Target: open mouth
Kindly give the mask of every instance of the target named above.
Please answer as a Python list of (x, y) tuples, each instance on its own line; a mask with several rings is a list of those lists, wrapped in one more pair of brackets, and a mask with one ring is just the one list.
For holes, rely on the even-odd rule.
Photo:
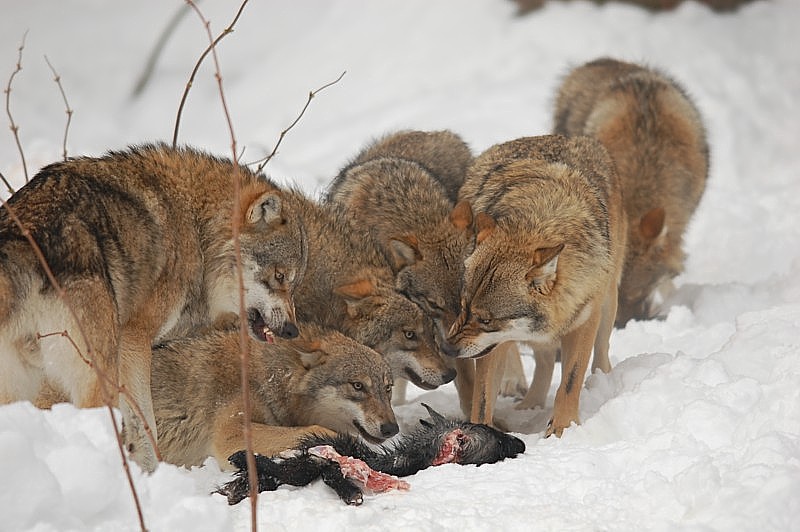
[(247, 312), (248, 316), (248, 323), (250, 327), (250, 334), (256, 339), (263, 342), (270, 343), (274, 343), (274, 335), (267, 325), (261, 313), (256, 308), (249, 308)]
[(405, 368), (405, 374), (409, 381), (413, 383), (416, 386), (425, 390), (432, 390), (437, 388), (439, 386), (423, 380), (419, 375), (410, 368)]
[(358, 430), (361, 437), (368, 442), (374, 444), (380, 444), (384, 442), (386, 438), (377, 438), (368, 433), (364, 428), (357, 420), (353, 420), (353, 424)]

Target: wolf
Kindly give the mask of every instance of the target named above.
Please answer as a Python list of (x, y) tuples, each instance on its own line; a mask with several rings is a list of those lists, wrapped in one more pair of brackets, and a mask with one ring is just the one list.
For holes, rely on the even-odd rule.
[[(360, 226), (369, 228), (370, 234), (393, 268), (396, 288), (421, 307), (434, 322), (438, 348), (444, 354), (455, 355), (455, 350), (444, 340), (460, 309), (460, 292), (465, 260), (474, 247), (473, 219), (471, 206), (468, 201), (455, 202), (451, 200), (463, 182), (473, 154), (459, 136), (449, 131), (404, 131), (388, 134), (373, 142), (360, 152), (349, 165), (345, 166), (329, 186), (325, 201), (341, 209)], [(472, 387), (470, 376), (472, 361), (449, 362), (457, 369), (456, 380), (465, 413), (469, 413), (469, 401), (463, 390)], [(401, 402), (405, 395), (405, 380), (397, 380), (394, 400)], [(523, 373), (519, 382), (525, 385)]]
[(554, 132), (567, 135), (589, 135), (599, 140), (608, 150), (615, 162), (621, 183), (628, 224), (627, 250), (620, 289), (616, 325), (621, 328), (631, 319), (650, 319), (658, 312), (657, 297), (670, 289), (672, 279), (683, 271), (685, 256), (682, 247), (683, 235), (705, 189), (709, 166), (709, 148), (701, 115), (683, 87), (668, 75), (653, 68), (608, 58), (600, 58), (573, 69), (565, 78), (558, 89), (554, 114)]
[(309, 245), (308, 267), (302, 281), (295, 291), (298, 319), (323, 325), (338, 330), (384, 355), (391, 366), (395, 378), (405, 378), (424, 389), (433, 389), (452, 380), (455, 372), (446, 366), (436, 350), (432, 323), (416, 305), (395, 290), (391, 269), (367, 234), (363, 233), (342, 214), (329, 206), (313, 200), (300, 191), (293, 189), (287, 197), (287, 204), (302, 217), (308, 235)]
[[(47, 166), (11, 197), (0, 213), (0, 366), (0, 402), (34, 399), (47, 386), (79, 407), (121, 406), (126, 447), (142, 468), (151, 472), (158, 462), (144, 424), (158, 437), (150, 391), (151, 345), (185, 334), (225, 313), (239, 312), (237, 272), (231, 221), (239, 225), (245, 308), (250, 334), (260, 342), (274, 335), (290, 339), (298, 335), (292, 292), (305, 271), (308, 245), (300, 218), (285, 205), (284, 191), (271, 181), (231, 162), (187, 147), (173, 149), (163, 144), (147, 144), (93, 158), (81, 157)], [(33, 237), (59, 288), (52, 283), (25, 235)], [(239, 216), (234, 220), (233, 183), (240, 183)], [(140, 407), (144, 420), (134, 414), (132, 402)], [(121, 386), (129, 395), (117, 397)]]
[[(310, 434), (348, 434), (359, 437), (370, 443), (380, 443), (399, 433), (398, 425), (390, 403), (393, 382), (390, 367), (380, 354), (339, 332), (311, 323), (301, 323), (300, 335), (292, 341), (276, 338), (272, 345), (248, 338), (252, 440), (254, 452), (269, 456), (296, 447), (301, 439)], [(154, 347), (151, 384), (154, 408), (159, 434), (159, 447), (164, 461), (179, 465), (200, 465), (209, 456), (214, 456), (222, 467), (228, 466), (227, 457), (244, 447), (243, 433), (240, 343), (236, 330), (213, 329), (206, 333), (165, 342)]]
[(494, 393), (492, 389), (497, 360), (494, 349), (514, 340), (549, 345), (559, 342), (562, 352), (562, 379), (556, 395), (554, 411), (545, 435), (559, 435), (573, 422), (577, 423), (580, 392), (592, 350), (602, 359), (608, 359), (608, 342), (616, 313), (618, 285), (624, 257), (626, 230), (620, 188), (612, 158), (599, 142), (589, 137), (542, 136), (517, 139), (490, 147), (476, 158), (461, 189), (461, 198), (471, 202), (476, 213), (476, 249), (466, 260), (461, 313), (449, 333), (448, 341), (459, 348), (459, 357), (476, 358), (476, 395), (473, 399), (471, 422), (492, 422)]

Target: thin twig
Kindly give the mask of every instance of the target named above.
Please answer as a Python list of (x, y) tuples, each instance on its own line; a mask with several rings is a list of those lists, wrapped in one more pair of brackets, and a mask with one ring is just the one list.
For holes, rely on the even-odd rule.
[(54, 75), (54, 80), (58, 86), (60, 92), (65, 105), (67, 117), (63, 142), (63, 158), (65, 162), (68, 158), (67, 147), (67, 141), (69, 129), (71, 122), (73, 111), (70, 107), (64, 90), (62, 85), (60, 76), (50, 62), (46, 55), (44, 57), (46, 62)]
[(6, 112), (9, 119), (10, 125), (22, 163), (26, 184), (29, 180), (26, 161), (19, 136), (19, 128), (14, 121), (10, 108), (10, 97), (12, 84), (13, 80), (22, 69), (22, 56), (27, 35), (27, 30), (23, 35), (21, 43), (18, 49), (18, 57), (15, 69), (9, 78), (5, 91), (5, 102)]
[[(41, 250), (30, 231), (22, 222), (11, 207), (4, 199), (0, 198), (2, 204), (9, 216), (19, 228), (22, 234), (28, 241), (37, 259), (42, 266), (47, 277), (60, 299), (68, 309), (87, 348), (87, 355), (84, 359), (92, 362), (90, 365), (100, 377), (102, 373), (98, 371), (95, 361), (94, 351), (82, 322), (78, 317), (62, 286), (58, 283)], [(104, 378), (99, 378), (99, 382), (102, 395), (111, 416), (123, 465), (133, 497), (140, 525), (141, 531), (146, 531), (142, 509), (130, 470), (127, 458), (125, 454), (124, 445), (111, 403), (111, 397)], [(142, 421), (146, 426), (147, 422), (143, 417)]]
[(285, 136), (299, 121), (303, 116), (308, 108), (313, 98), (321, 91), (337, 83), (343, 78), (347, 71), (343, 71), (336, 79), (328, 83), (309, 93), (307, 100), (301, 111), (292, 123), (285, 129), (281, 132), (278, 141), (269, 155), (262, 159), (246, 164), (248, 167), (258, 163), (257, 172), (261, 172), (263, 169), (275, 155)]
[[(244, 0), (241, 5), (236, 15), (228, 27), (224, 29), (216, 39), (212, 40), (210, 44), (204, 51), (196, 63), (192, 71), (182, 96), (177, 113), (173, 136), (173, 140), (172, 145), (174, 149), (177, 145), (177, 141), (182, 112), (188, 96), (189, 91), (192, 86), (197, 73), (206, 56), (213, 50), (215, 50), (216, 46), (224, 37), (233, 32), (234, 26), (238, 20), (248, 0)], [(196, 5), (189, 0), (187, 0), (187, 4), (194, 8), (199, 14), (205, 20)]]
[(13, 195), (15, 192), (14, 188), (11, 185), (7, 180), (4, 175), (0, 171), (0, 179), (6, 187), (9, 193), (9, 195)]
[[(233, 176), (233, 206), (231, 222), (238, 283), (239, 307), (240, 316), (245, 316), (244, 284), (240, 237), (241, 209), (241, 188), (236, 139), (224, 92), (222, 75), (216, 51), (216, 43), (230, 31), (246, 5), (247, 0), (242, 3), (232, 24), (214, 41), (210, 28), (210, 23), (192, 0), (186, 0), (198, 15), (205, 27), (209, 40), (221, 102), (229, 130), (233, 162), (237, 170)], [(251, 531), (257, 532), (257, 509), (258, 485), (255, 461), (253, 450), (251, 426), (252, 406), (250, 402), (250, 392), (248, 334), (246, 328), (246, 320), (241, 319), (239, 329), (241, 369), (243, 432), (247, 463), (251, 512)]]

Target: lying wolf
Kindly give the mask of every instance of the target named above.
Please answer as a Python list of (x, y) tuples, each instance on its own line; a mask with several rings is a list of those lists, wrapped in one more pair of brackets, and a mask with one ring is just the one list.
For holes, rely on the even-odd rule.
[[(8, 200), (8, 206), (0, 209), (0, 371), (0, 402), (35, 399), (47, 387), (82, 408), (117, 403), (117, 385), (124, 387), (144, 414), (144, 420), (136, 416), (127, 396), (119, 397), (127, 449), (146, 471), (156, 468), (156, 453), (146, 433), (143, 420), (157, 437), (150, 390), (151, 346), (213, 321), (221, 313), (240, 312), (231, 220), (239, 225), (245, 302), (250, 335), (263, 342), (272, 334), (289, 339), (298, 335), (291, 293), (306, 268), (307, 244), (299, 217), (285, 206), (284, 192), (268, 179), (225, 160), (187, 148), (174, 149), (158, 144), (141, 146), (95, 158), (78, 158), (47, 166)], [(25, 234), (32, 236), (63, 294), (52, 284)], [(241, 185), (239, 217), (234, 220), (233, 183)], [(96, 369), (111, 381), (103, 381)]]
[[(389, 366), (378, 353), (338, 332), (303, 322), (300, 336), (293, 340), (276, 339), (273, 345), (251, 340), (248, 344), (250, 368), (251, 433), (255, 452), (269, 456), (295, 447), (302, 438), (312, 433), (320, 434), (347, 433), (378, 444), (398, 433), (398, 427), (391, 405), (392, 378)], [(233, 452), (243, 447), (243, 416), (239, 336), (237, 331), (213, 330), (205, 334), (172, 341), (157, 346), (153, 352), (152, 391), (159, 436), (159, 448), (165, 461), (180, 465), (199, 465), (209, 456), (214, 456), (223, 467)]]

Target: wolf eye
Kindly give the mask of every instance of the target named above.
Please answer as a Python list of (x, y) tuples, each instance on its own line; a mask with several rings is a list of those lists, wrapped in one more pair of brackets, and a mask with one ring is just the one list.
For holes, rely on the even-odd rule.
[(488, 325), (492, 322), (491, 318), (479, 317), (476, 316), (476, 320), (479, 324), (484, 325)]
[(408, 340), (415, 340), (417, 337), (416, 333), (414, 331), (406, 330), (408, 331), (404, 331), (404, 337)]
[(386, 393), (389, 395), (391, 395), (393, 386), (391, 385), (386, 385)]
[(283, 272), (279, 271), (276, 270), (274, 278), (279, 282), (283, 282), (285, 278), (285, 276)]
[(350, 383), (354, 390), (357, 391), (363, 391), (364, 387), (363, 383), (356, 381), (354, 381)]

